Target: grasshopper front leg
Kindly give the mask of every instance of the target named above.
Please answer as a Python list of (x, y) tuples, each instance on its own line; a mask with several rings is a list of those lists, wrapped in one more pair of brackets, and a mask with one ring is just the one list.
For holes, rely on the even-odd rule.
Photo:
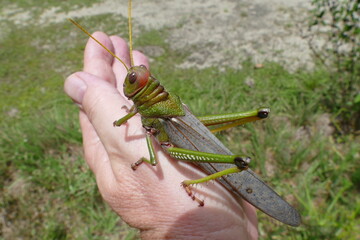
[(127, 110), (128, 114), (123, 117), (122, 118), (117, 120), (113, 122), (113, 126), (115, 127), (116, 126), (118, 127), (127, 122), (127, 120), (128, 120), (138, 113), (135, 108), (135, 106), (133, 106), (129, 109), (125, 106), (121, 107), (124, 108)]
[[(146, 138), (147, 146), (149, 151), (150, 159), (148, 159), (144, 157), (140, 158), (139, 160), (132, 164), (131, 163), (131, 168), (135, 171), (138, 167), (140, 165), (144, 162), (146, 162), (152, 165), (152, 166), (156, 166), (157, 162), (157, 160), (154, 147), (152, 141), (151, 136), (153, 135), (157, 135), (158, 131), (153, 125), (154, 124), (153, 122), (154, 120), (150, 118), (151, 119), (142, 118), (143, 126), (145, 128), (146, 132)], [(120, 119), (113, 122), (113, 126), (119, 127), (123, 124), (128, 120), (138, 113), (136, 110), (135, 106), (133, 106), (129, 109), (127, 109), (128, 112), (129, 113)]]
[(156, 156), (154, 147), (152, 143), (151, 137), (154, 133), (154, 129), (147, 129), (145, 128), (147, 132), (146, 133), (146, 139), (148, 150), (149, 150), (150, 160), (149, 160), (144, 157), (141, 158), (136, 162), (130, 165), (133, 170), (136, 170), (139, 165), (140, 165), (144, 162), (146, 162), (152, 165), (152, 166), (156, 166), (157, 162), (157, 158)]

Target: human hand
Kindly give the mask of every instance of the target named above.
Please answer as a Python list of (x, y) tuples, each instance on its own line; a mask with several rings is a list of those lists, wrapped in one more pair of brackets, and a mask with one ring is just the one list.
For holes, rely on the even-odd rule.
[[(102, 196), (105, 200), (120, 217), (131, 226), (140, 229), (142, 239), (149, 239), (175, 238), (182, 239), (256, 239), (258, 235), (256, 214), (254, 208), (246, 202), (233, 196), (217, 182), (198, 185), (194, 191), (197, 197), (205, 200), (205, 206), (201, 207), (188, 196), (180, 184), (184, 179), (197, 179), (205, 175), (190, 164), (171, 159), (156, 145), (156, 151), (159, 162), (155, 167), (143, 163), (135, 172), (131, 169), (130, 165), (142, 157), (148, 157), (148, 151), (145, 139), (145, 133), (140, 120), (140, 116), (135, 116), (119, 127), (113, 127), (113, 121), (126, 115), (126, 111), (123, 107), (133, 105), (123, 96), (122, 85), (127, 73), (124, 67), (93, 40), (89, 40), (85, 49), (84, 62), (84, 71), (72, 74), (66, 79), (64, 88), (66, 93), (80, 106), (79, 118), (83, 136), (83, 142), (85, 158), (87, 163), (95, 174), (97, 183)], [(129, 50), (125, 41), (117, 36), (110, 37), (97, 31), (93, 36), (114, 52), (120, 58), (130, 65)], [(133, 51), (135, 65), (143, 64), (149, 68), (148, 60), (141, 52)]]

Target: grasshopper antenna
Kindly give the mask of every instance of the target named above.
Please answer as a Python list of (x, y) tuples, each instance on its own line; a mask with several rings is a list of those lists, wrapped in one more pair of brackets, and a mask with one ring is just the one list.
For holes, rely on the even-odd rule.
[(132, 48), (133, 44), (132, 39), (132, 23), (131, 18), (132, 20), (132, 14), (131, 16), (132, 12), (131, 10), (132, 8), (132, 1), (130, 0), (128, 2), (128, 22), (129, 38), (129, 50), (130, 56), (131, 66), (134, 66), (133, 53)]
[[(84, 28), (78, 23), (72, 19), (70, 18), (68, 18), (68, 20), (80, 29), (91, 38), (95, 41), (101, 46), (115, 58), (121, 62), (128, 72), (129, 68), (126, 65), (124, 61), (122, 60), (117, 56), (110, 50), (106, 47), (99, 41), (95, 38)], [(131, 65), (133, 65), (132, 52), (132, 48), (130, 47)], [(132, 45), (131, 43), (130, 45)], [(131, 4), (130, 5), (131, 7)]]

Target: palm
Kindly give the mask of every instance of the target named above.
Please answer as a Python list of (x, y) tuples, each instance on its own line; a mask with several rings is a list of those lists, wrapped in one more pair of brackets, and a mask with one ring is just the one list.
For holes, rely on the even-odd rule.
[[(135, 172), (131, 169), (130, 165), (141, 157), (148, 157), (144, 131), (141, 124), (140, 117), (136, 116), (120, 127), (113, 127), (112, 122), (127, 114), (123, 106), (132, 106), (122, 94), (122, 84), (127, 72), (119, 61), (113, 61), (112, 57), (94, 41), (90, 40), (85, 50), (84, 67), (84, 72), (76, 73), (68, 78), (65, 84), (65, 91), (74, 99), (72, 95), (75, 90), (71, 84), (72, 78), (79, 78), (86, 83), (87, 88), (82, 100), (78, 102), (82, 108), (80, 112), (80, 121), (83, 135), (85, 158), (90, 167), (95, 174), (98, 186), (103, 197), (116, 212), (128, 223), (132, 226), (141, 229), (143, 238), (179, 238), (193, 236), (197, 238), (239, 238), (248, 239), (257, 237), (255, 209), (246, 203), (241, 207), (231, 194), (216, 183), (212, 184), (197, 186), (196, 196), (205, 200), (205, 207), (198, 207), (197, 203), (191, 200), (180, 185), (183, 180), (200, 178), (204, 174), (188, 164), (172, 160), (163, 153), (158, 147), (156, 152), (160, 163), (155, 167), (143, 163)], [(129, 54), (125, 41), (117, 37), (108, 37), (100, 32), (93, 35), (129, 65)], [(139, 52), (134, 52), (135, 65), (143, 64), (148, 66), (147, 58)]]

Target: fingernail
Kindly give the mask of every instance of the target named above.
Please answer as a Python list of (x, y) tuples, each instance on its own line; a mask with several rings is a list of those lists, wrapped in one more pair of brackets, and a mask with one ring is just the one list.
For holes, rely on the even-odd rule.
[(64, 89), (67, 95), (74, 101), (79, 104), (82, 104), (83, 99), (87, 86), (81, 77), (80, 77), (76, 74), (72, 74), (72, 75), (68, 77), (65, 83)]

